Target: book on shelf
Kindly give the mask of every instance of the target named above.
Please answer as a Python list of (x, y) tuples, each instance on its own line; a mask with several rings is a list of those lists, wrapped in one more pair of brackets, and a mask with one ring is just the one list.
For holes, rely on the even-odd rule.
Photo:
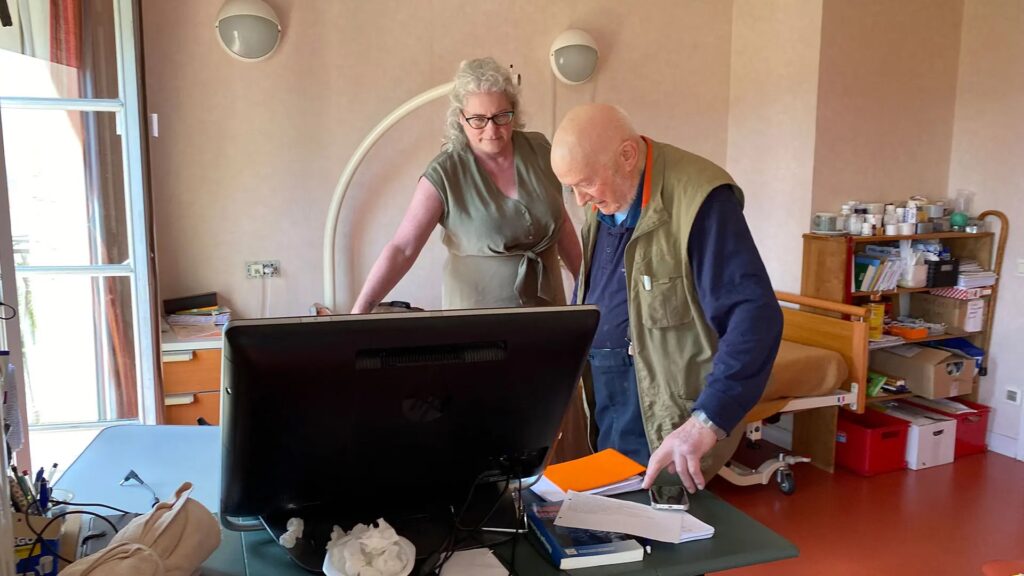
[(866, 255), (868, 254), (857, 254), (854, 258), (854, 266), (853, 283), (851, 287), (851, 291), (867, 291), (882, 263), (882, 258)]
[(526, 513), (529, 527), (555, 566), (562, 570), (641, 561), (644, 556), (644, 546), (633, 537), (620, 533), (556, 526), (554, 522), (561, 507), (561, 502), (532, 503)]
[(606, 449), (599, 452), (574, 460), (548, 466), (543, 475), (531, 488), (536, 494), (549, 501), (562, 501), (570, 490), (594, 494), (611, 495), (638, 490), (641, 486), (645, 467), (613, 449)]
[(873, 254), (863, 253), (855, 255), (851, 291), (858, 292), (872, 292), (889, 291), (895, 289), (903, 268), (903, 261), (896, 256), (879, 253)]
[(199, 294), (163, 300), (163, 309), (165, 315), (170, 315), (182, 311), (211, 307), (215, 307), (218, 303), (218, 297), (216, 292), (210, 292)]

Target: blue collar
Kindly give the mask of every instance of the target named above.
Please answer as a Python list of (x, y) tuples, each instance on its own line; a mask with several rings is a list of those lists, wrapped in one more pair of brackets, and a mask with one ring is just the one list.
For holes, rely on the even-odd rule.
[(597, 218), (601, 223), (613, 228), (620, 226), (631, 228), (635, 228), (638, 222), (642, 208), (642, 190), (644, 182), (645, 171), (641, 173), (635, 196), (625, 219), (619, 225), (615, 221), (615, 215), (611, 214), (607, 215), (599, 211), (597, 213)]

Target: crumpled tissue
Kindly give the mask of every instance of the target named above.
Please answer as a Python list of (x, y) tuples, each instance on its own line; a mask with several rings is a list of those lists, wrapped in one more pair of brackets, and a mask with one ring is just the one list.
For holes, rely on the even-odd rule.
[(340, 527), (334, 525), (330, 541), (327, 545), (327, 553), (323, 569), (327, 576), (404, 576), (410, 573), (415, 561), (415, 548), (409, 540), (398, 535), (395, 530), (381, 517), (374, 526), (358, 524), (347, 533)]
[(304, 521), (300, 518), (290, 518), (286, 524), (286, 532), (281, 535), (278, 542), (284, 547), (289, 549), (294, 547), (298, 539), (302, 537), (304, 529)]

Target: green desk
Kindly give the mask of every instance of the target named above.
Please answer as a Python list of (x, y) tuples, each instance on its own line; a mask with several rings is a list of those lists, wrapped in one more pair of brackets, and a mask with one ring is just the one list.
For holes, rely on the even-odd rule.
[[(142, 512), (149, 508), (145, 495), (136, 488), (116, 486), (128, 468), (135, 469), (166, 499), (181, 480), (188, 480), (196, 484), (198, 499), (215, 513), (219, 499), (219, 429), (214, 427), (150, 426), (119, 426), (103, 430), (60, 479), (57, 486), (75, 491), (77, 500), (101, 502)], [(691, 497), (691, 513), (714, 526), (717, 532), (713, 538), (675, 545), (654, 543), (652, 553), (642, 562), (574, 570), (573, 574), (590, 576), (627, 575), (690, 576), (794, 557), (798, 554), (796, 547), (780, 536), (706, 490)], [(265, 531), (240, 533), (222, 531), (222, 544), (203, 566), (201, 574), (205, 576), (297, 576), (309, 574), (290, 561), (285, 550)], [(515, 568), (523, 576), (539, 576), (560, 574), (526, 537), (522, 537), (516, 548)], [(495, 553), (507, 563), (512, 549), (510, 542), (497, 548)], [(645, 493), (633, 493), (625, 497), (643, 502)]]
[[(713, 538), (674, 545), (653, 542), (653, 551), (642, 562), (574, 570), (572, 574), (583, 574), (587, 576), (638, 575), (691, 576), (798, 556), (798, 550), (788, 541), (711, 493), (701, 492), (691, 498), (691, 512), (717, 528)], [(202, 574), (210, 576), (296, 576), (308, 574), (290, 561), (285, 551), (266, 532), (233, 533), (224, 531), (221, 547), (205, 564)], [(520, 575), (540, 576), (561, 574), (537, 550), (530, 541), (533, 537), (521, 539), (517, 544), (515, 568)], [(508, 564), (511, 552), (511, 543), (496, 548), (496, 555)], [(644, 494), (630, 494), (629, 499), (640, 501)]]

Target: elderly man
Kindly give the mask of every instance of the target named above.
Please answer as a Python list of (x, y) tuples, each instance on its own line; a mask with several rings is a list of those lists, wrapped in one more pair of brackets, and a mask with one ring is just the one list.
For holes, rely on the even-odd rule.
[(551, 165), (562, 185), (571, 187), (579, 205), (592, 204), (582, 231), (584, 258), (575, 301), (599, 306), (602, 315), (591, 353), (587, 397), (598, 449), (612, 447), (649, 466), (643, 486), (649, 488), (662, 470), (677, 474), (689, 492), (696, 491), (727, 462), (742, 436), (743, 418), (763, 393), (781, 339), (782, 317), (769, 280), (742, 213), (743, 194), (726, 171), (702, 157), (638, 135), (627, 116), (616, 107), (594, 104), (571, 109), (553, 137)]

